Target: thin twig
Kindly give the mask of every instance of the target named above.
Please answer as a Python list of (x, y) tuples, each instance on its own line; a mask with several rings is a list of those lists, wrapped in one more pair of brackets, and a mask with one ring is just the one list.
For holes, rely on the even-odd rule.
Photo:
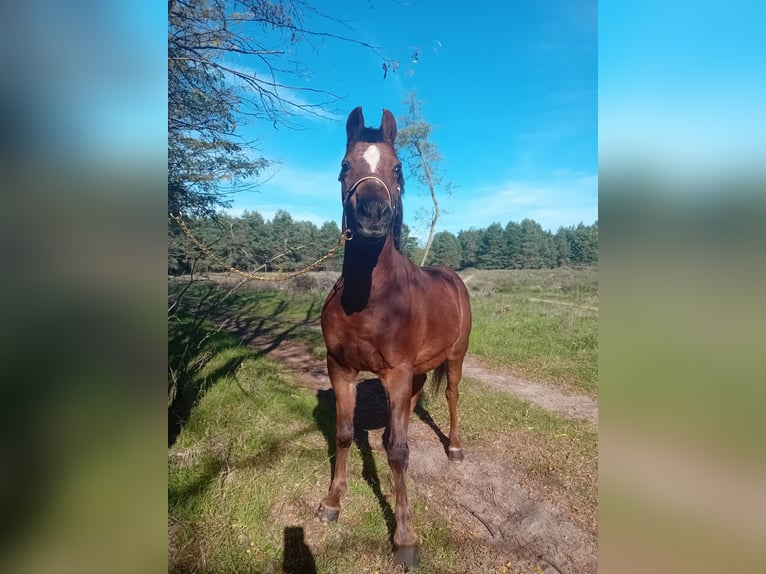
[(459, 503), (463, 508), (476, 518), (476, 519), (480, 521), (489, 532), (494, 539), (495, 535), (494, 530), (489, 523), (472, 510), (463, 504)]
[(549, 565), (555, 569), (560, 574), (564, 574), (562, 570), (558, 567), (556, 563), (553, 562), (544, 556), (541, 556), (538, 558), (544, 561)]

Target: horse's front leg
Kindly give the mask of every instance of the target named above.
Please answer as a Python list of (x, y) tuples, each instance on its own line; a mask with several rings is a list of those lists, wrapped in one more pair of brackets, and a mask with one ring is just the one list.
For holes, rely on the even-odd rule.
[(341, 507), (341, 501), (347, 490), (347, 466), (349, 450), (353, 440), (354, 433), (353, 420), (356, 398), (356, 379), (359, 371), (341, 365), (328, 353), (327, 362), (329, 376), (335, 393), (336, 403), (336, 458), (333, 476), (328, 493), (321, 502), (316, 515), (324, 522), (334, 521), (338, 519)]
[(409, 451), (407, 437), (409, 420), (411, 412), (412, 388), (413, 379), (411, 371), (403, 370), (392, 370), (381, 377), (388, 397), (390, 410), (389, 435), (386, 447), (389, 463), (392, 473), (396, 499), (395, 508), (396, 525), (393, 542), (395, 562), (411, 567), (417, 564), (419, 556), (418, 538), (414, 529), (411, 506), (407, 497), (406, 478), (409, 459)]

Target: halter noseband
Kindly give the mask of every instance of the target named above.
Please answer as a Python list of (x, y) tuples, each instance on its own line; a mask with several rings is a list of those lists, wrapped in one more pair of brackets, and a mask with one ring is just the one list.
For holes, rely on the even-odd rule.
[[(380, 183), (384, 188), (388, 194), (389, 204), (394, 211), (395, 209), (393, 198), (389, 188), (385, 182), (379, 177), (373, 175), (369, 175), (360, 178), (351, 186), (345, 191), (345, 196), (343, 200), (343, 204), (344, 208), (343, 213), (343, 223), (342, 221), (344, 235), (347, 235), (346, 239), (349, 240), (353, 238), (351, 230), (347, 228), (345, 207), (351, 197), (355, 192), (357, 187), (363, 182), (367, 180), (374, 180)], [(400, 191), (400, 186), (397, 185), (397, 191)]]
[(367, 180), (374, 180), (382, 184), (388, 195), (389, 203), (392, 208), (395, 208), (393, 200), (392, 195), (387, 184), (383, 180), (376, 176), (372, 175), (368, 175), (360, 178), (351, 186), (347, 189), (343, 203), (345, 205), (361, 183)]

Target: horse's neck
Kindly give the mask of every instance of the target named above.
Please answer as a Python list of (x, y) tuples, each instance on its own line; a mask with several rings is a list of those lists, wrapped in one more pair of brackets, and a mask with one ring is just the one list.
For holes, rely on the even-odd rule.
[(395, 248), (392, 236), (388, 235), (385, 239), (379, 243), (348, 242), (345, 247), (342, 275), (351, 282), (376, 275), (389, 274), (386, 270), (395, 267), (396, 259), (401, 256)]
[(387, 283), (397, 281), (397, 259), (403, 257), (395, 248), (392, 236), (388, 235), (384, 242), (377, 244), (347, 243), (344, 253), (343, 272), (344, 289), (343, 300), (347, 311), (358, 311), (366, 307), (369, 300), (374, 291), (387, 289)]

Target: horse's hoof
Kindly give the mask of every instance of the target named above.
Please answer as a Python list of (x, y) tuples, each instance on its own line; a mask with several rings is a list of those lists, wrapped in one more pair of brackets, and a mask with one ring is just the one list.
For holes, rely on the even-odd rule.
[(418, 544), (413, 546), (399, 547), (394, 549), (394, 561), (396, 564), (400, 564), (404, 566), (406, 571), (416, 566), (419, 561), (419, 548)]
[(340, 510), (320, 506), (316, 512), (316, 516), (324, 523), (335, 522), (339, 519)]
[(448, 458), (450, 461), (457, 462), (463, 461), (464, 457), (463, 453), (461, 449), (457, 449), (449, 448), (448, 451)]

